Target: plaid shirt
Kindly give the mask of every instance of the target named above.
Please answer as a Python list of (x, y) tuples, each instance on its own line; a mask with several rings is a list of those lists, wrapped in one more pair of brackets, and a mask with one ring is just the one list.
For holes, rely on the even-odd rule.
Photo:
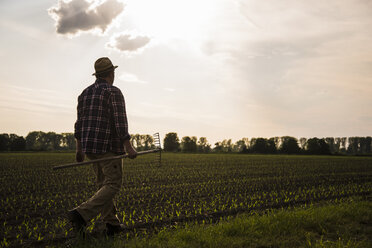
[(76, 139), (81, 141), (83, 152), (89, 154), (102, 154), (107, 152), (111, 152), (119, 154), (125, 153), (124, 148), (124, 141), (131, 138), (128, 132), (127, 115), (126, 117), (125, 103), (123, 95), (117, 87), (110, 85), (103, 79), (97, 79), (95, 83), (85, 89), (78, 98), (77, 115), (77, 120), (75, 124), (75, 130), (74, 135)]

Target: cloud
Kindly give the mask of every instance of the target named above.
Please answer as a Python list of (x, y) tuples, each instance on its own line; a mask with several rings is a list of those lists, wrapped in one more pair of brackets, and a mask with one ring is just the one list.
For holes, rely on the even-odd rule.
[(53, 90), (45, 89), (35, 89), (23, 87), (15, 86), (0, 86), (0, 110), (16, 110), (28, 112), (58, 113), (70, 113), (73, 111), (74, 107), (66, 98), (61, 96), (59, 92)]
[(163, 89), (170, 92), (174, 92), (176, 90), (172, 88), (165, 88)]
[(121, 80), (125, 82), (136, 83), (143, 84), (147, 84), (148, 82), (140, 80), (136, 75), (128, 73), (124, 73), (118, 78)]
[(105, 45), (109, 48), (110, 48), (118, 50), (122, 52), (132, 52), (137, 51), (145, 46), (150, 42), (150, 38), (146, 36), (140, 36), (142, 35), (136, 36), (125, 33), (121, 33), (123, 34), (117, 34), (112, 37), (110, 42)]
[(90, 2), (85, 0), (74, 0), (67, 2), (60, 0), (57, 6), (48, 9), (49, 14), (56, 22), (57, 33), (64, 35), (75, 35), (81, 32), (93, 31), (99, 29), (103, 34), (113, 21), (124, 9), (124, 4), (116, 0), (108, 0), (101, 2), (94, 1)]

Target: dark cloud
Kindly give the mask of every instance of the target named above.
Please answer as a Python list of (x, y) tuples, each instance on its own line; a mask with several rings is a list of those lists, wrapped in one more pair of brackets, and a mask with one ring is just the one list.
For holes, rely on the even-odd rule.
[(124, 4), (115, 0), (107, 0), (96, 6), (97, 1), (90, 2), (83, 0), (74, 0), (67, 2), (60, 0), (58, 6), (53, 7), (48, 10), (49, 14), (56, 20), (57, 33), (62, 34), (71, 34), (73, 35), (81, 31), (89, 31), (99, 29), (104, 32), (116, 17), (122, 12), (124, 8)]
[(133, 37), (132, 35), (128, 34), (121, 34), (114, 36), (110, 43), (106, 44), (109, 48), (113, 48), (123, 52), (127, 51), (128, 52), (132, 52), (137, 50), (143, 47), (149, 43), (150, 42), (150, 38), (146, 36), (139, 36)]

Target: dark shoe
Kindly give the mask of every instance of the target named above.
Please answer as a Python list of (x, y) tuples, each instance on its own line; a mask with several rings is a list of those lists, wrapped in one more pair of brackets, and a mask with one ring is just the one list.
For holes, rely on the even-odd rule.
[(78, 234), (83, 234), (86, 224), (85, 220), (83, 218), (78, 211), (74, 209), (75, 210), (69, 210), (67, 213), (67, 217), (72, 224), (73, 226), (74, 232)]
[(125, 231), (125, 228), (123, 224), (117, 225), (113, 225), (106, 223), (106, 235), (109, 236), (114, 236), (114, 235), (119, 233)]

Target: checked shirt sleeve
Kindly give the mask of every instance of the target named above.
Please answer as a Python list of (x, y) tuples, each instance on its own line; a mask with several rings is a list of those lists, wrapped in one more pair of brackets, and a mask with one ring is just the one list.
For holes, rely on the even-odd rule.
[(80, 97), (78, 98), (77, 115), (77, 121), (75, 122), (74, 131), (74, 136), (77, 140), (81, 140), (82, 123), (81, 117), (82, 113), (82, 109), (80, 101)]
[(130, 136), (128, 132), (128, 124), (125, 105), (125, 101), (123, 95), (120, 90), (117, 88), (112, 93), (111, 98), (111, 102), (112, 114), (114, 121), (114, 127), (117, 135), (120, 139), (122, 143), (123, 142), (128, 139), (130, 139)]

